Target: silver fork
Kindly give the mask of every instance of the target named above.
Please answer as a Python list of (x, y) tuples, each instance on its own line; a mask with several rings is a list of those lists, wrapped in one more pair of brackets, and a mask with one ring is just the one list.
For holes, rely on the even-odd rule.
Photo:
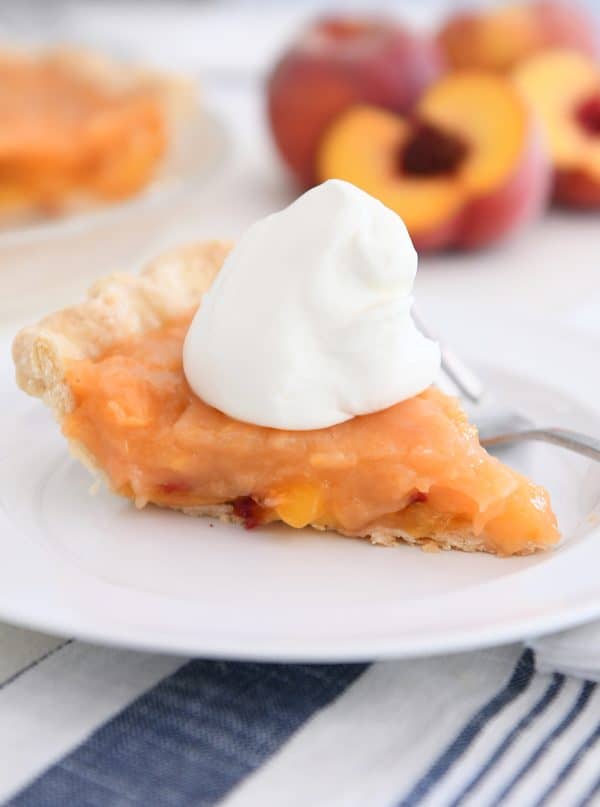
[(526, 416), (504, 405), (485, 389), (484, 384), (474, 371), (449, 347), (434, 336), (424, 323), (419, 313), (415, 310), (413, 314), (416, 324), (425, 335), (436, 339), (440, 345), (442, 370), (446, 378), (457, 391), (465, 403), (469, 414), (478, 428), (482, 444), (487, 447), (502, 445), (521, 441), (534, 440), (553, 444), (578, 453), (600, 462), (600, 439), (571, 430), (555, 427), (541, 428)]

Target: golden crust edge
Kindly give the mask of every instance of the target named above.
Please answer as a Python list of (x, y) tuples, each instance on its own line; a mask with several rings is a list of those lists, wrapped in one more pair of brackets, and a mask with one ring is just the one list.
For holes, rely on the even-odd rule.
[(116, 273), (100, 280), (91, 287), (84, 301), (46, 316), (36, 324), (20, 329), (13, 342), (12, 351), (18, 386), (29, 395), (43, 399), (60, 422), (73, 407), (72, 395), (65, 382), (67, 361), (98, 357), (119, 341), (157, 328), (197, 306), (219, 270), (231, 246), (229, 242), (214, 240), (184, 246), (168, 251), (150, 263), (138, 274)]

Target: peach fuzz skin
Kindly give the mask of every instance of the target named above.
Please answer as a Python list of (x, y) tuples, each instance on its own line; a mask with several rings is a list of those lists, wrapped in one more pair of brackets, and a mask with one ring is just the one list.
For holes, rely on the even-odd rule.
[(454, 69), (475, 68), (502, 71), (510, 70), (522, 60), (544, 49), (560, 47), (574, 50), (591, 57), (597, 57), (599, 53), (598, 43), (599, 39), (595, 19), (580, 4), (556, 0), (539, 0), (539, 2), (510, 4), (506, 6), (479, 11), (469, 10), (452, 15), (440, 30), (437, 41), (450, 67)]
[(412, 107), (425, 88), (442, 73), (442, 62), (439, 50), (431, 38), (414, 34), (391, 21), (377, 18), (332, 17), (315, 21), (282, 56), (271, 72), (267, 85), (268, 116), (274, 140), (281, 157), (303, 189), (316, 182), (314, 168), (316, 151), (324, 130), (341, 113), (353, 104), (368, 103), (399, 112), (406, 112)]
[[(321, 180), (337, 177), (355, 183), (393, 209), (403, 218), (418, 251), (429, 251), (452, 248), (473, 249), (489, 245), (508, 235), (540, 214), (546, 205), (550, 190), (551, 166), (540, 132), (526, 105), (507, 79), (477, 72), (465, 72), (444, 77), (423, 96), (413, 117), (406, 119), (374, 108), (358, 107), (346, 112), (326, 133), (318, 157), (318, 175)], [(407, 162), (407, 154), (419, 136), (420, 128), (434, 128), (434, 134), (417, 144), (417, 168)]]

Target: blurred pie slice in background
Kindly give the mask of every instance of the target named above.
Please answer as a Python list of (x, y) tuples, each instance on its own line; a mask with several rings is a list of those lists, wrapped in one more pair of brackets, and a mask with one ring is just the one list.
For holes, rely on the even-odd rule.
[(57, 215), (96, 202), (111, 202), (135, 195), (152, 181), (168, 151), (178, 125), (192, 107), (192, 85), (181, 79), (117, 62), (91, 53), (63, 49), (39, 53), (5, 50), (0, 53), (0, 222), (5, 223), (32, 217)]

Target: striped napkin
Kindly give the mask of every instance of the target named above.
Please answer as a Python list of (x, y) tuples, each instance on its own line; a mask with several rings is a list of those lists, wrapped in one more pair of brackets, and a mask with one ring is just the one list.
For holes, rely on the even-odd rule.
[[(600, 799), (598, 753), (600, 734), (600, 694), (595, 683), (556, 673), (536, 672), (534, 651), (514, 646), (438, 658), (367, 664), (317, 665), (262, 664), (180, 659), (63, 641), (6, 627), (0, 628), (0, 746), (0, 800), (16, 807), (65, 807), (224, 805), (228, 807), (396, 805), (588, 805)], [(9, 674), (4, 662), (20, 656), (21, 666)]]

